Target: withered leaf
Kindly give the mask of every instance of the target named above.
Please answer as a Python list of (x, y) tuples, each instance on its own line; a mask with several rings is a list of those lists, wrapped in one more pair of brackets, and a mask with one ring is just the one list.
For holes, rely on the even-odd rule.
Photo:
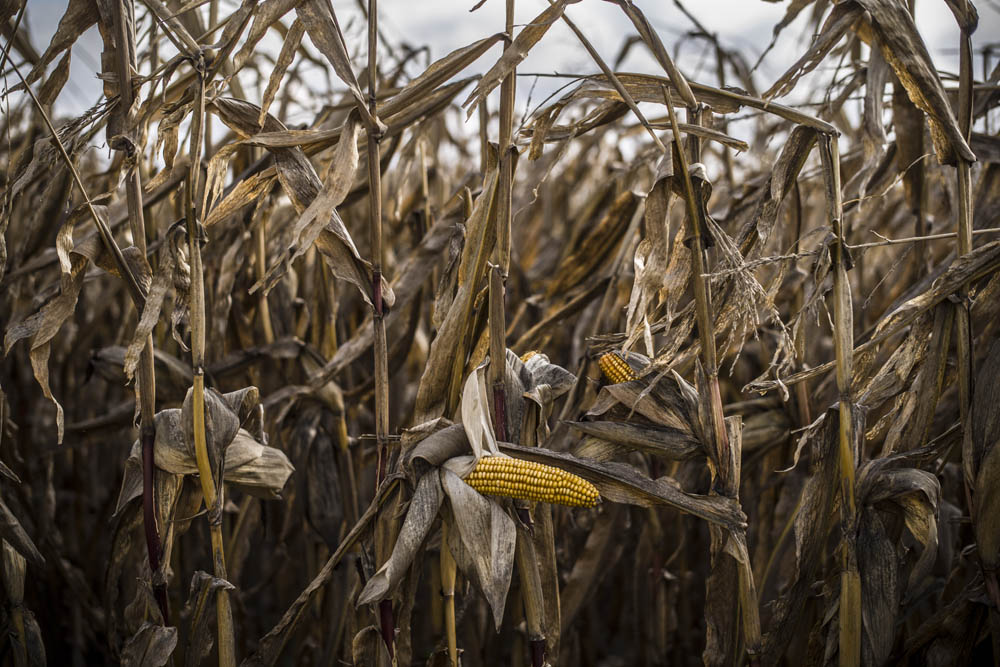
[(231, 583), (214, 577), (203, 571), (196, 571), (192, 576), (182, 616), (189, 619), (188, 637), (184, 652), (184, 665), (198, 665), (207, 657), (213, 646), (213, 632), (215, 625), (215, 598), (219, 590), (234, 590), (235, 588)]
[(484, 595), (491, 608), (495, 627), (499, 630), (501, 624), (514, 563), (516, 532), (514, 521), (496, 502), (488, 499), (470, 487), (457, 475), (446, 468), (440, 470), (441, 485), (448, 497), (450, 510), (447, 520), (453, 522), (454, 529), (449, 530), (448, 547), (465, 574), (473, 580)]
[(858, 0), (860, 4), (870, 13), (874, 31), (884, 58), (891, 66), (915, 105), (928, 114), (932, 128), (932, 136), (939, 161), (945, 164), (952, 164), (956, 158), (971, 162), (976, 159), (963, 136), (925, 44), (916, 28), (913, 18), (906, 7), (895, 0)]
[(147, 622), (139, 630), (127, 643), (122, 652), (122, 664), (131, 667), (161, 667), (168, 663), (178, 641), (177, 627), (166, 627)]
[(561, 468), (586, 479), (596, 486), (602, 498), (615, 502), (648, 507), (667, 505), (730, 529), (735, 529), (745, 524), (746, 520), (737, 502), (718, 496), (706, 496), (684, 492), (674, 479), (663, 477), (654, 480), (641, 474), (634, 468), (626, 464), (609, 462), (605, 463), (594, 462), (539, 447), (523, 447), (508, 443), (500, 443), (501, 453)]
[(0, 497), (0, 537), (14, 548), (17, 552), (34, 566), (40, 568), (44, 566), (45, 560), (14, 514)]
[(427, 473), (422, 476), (410, 501), (404, 522), (401, 528), (390, 556), (373, 577), (369, 579), (356, 602), (358, 606), (384, 599), (392, 595), (409, 568), (426, 538), (437, 517), (444, 496), (440, 478), (437, 474)]
[(463, 104), (467, 109), (467, 117), (471, 117), (477, 107), (502, 81), (510, 73), (526, 58), (529, 52), (539, 41), (564, 12), (567, 5), (580, 0), (556, 0), (537, 16), (525, 25), (505, 50), (501, 57), (482, 78)]

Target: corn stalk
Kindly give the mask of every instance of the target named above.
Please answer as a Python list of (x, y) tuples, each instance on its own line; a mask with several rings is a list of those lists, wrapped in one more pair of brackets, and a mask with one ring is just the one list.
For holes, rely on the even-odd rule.
[(455, 586), (457, 570), (457, 565), (448, 546), (448, 524), (445, 520), (442, 524), (440, 555), (441, 594), (444, 599), (444, 615), (446, 639), (448, 650), (450, 667), (458, 667), (457, 638), (455, 604)]
[[(973, 440), (969, 435), (973, 426), (971, 419), (971, 407), (975, 389), (975, 378), (972, 367), (974, 358), (973, 337), (969, 307), (969, 291), (972, 284), (968, 283), (958, 292), (959, 304), (956, 310), (956, 324), (959, 384), (960, 417), (964, 434), (963, 460), (966, 495), (970, 514), (976, 517), (977, 509), (975, 503), (980, 502), (974, 495), (975, 478), (972, 474)], [(970, 142), (973, 117), (973, 57), (971, 36), (977, 25), (962, 23), (959, 48), (960, 58), (958, 123), (964, 139)], [(956, 164), (958, 193), (957, 251), (960, 257), (973, 251), (973, 215), (971, 162), (958, 155)], [(989, 611), (992, 640), (995, 661), (1000, 661), (1000, 586), (996, 571), (990, 571), (980, 562), (988, 594), (993, 604)]]
[(857, 456), (852, 411), (851, 383), (853, 376), (853, 315), (851, 293), (847, 273), (846, 237), (844, 233), (839, 150), (836, 136), (822, 135), (820, 149), (826, 182), (828, 215), (835, 238), (832, 259), (833, 267), (834, 344), (836, 359), (836, 378), (839, 395), (839, 444), (842, 540), (841, 545), (841, 582), (839, 616), (839, 664), (844, 667), (861, 665), (861, 583), (856, 549), (857, 515), (855, 496), (855, 469)]
[[(377, 0), (369, 0), (368, 9), (368, 111), (372, 120), (366, 127), (369, 183), (369, 224), (373, 271), (372, 275), (374, 352), (375, 419), (377, 455), (376, 488), (380, 486), (386, 475), (388, 460), (389, 405), (388, 384), (388, 358), (382, 289), (382, 205), (380, 159), (380, 143), (383, 131), (377, 118), (377, 79), (378, 17)], [(394, 640), (395, 636), (392, 599), (379, 601), (379, 617), (382, 636), (391, 659), (394, 655)], [(383, 560), (383, 552), (387, 553), (390, 545), (376, 545), (378, 564)]]
[[(120, 143), (126, 168), (125, 184), (130, 228), (135, 246), (146, 257), (147, 251), (142, 189), (137, 150), (131, 139), (128, 125), (129, 113), (133, 102), (132, 73), (136, 68), (136, 56), (134, 26), (134, 9), (123, 0), (115, 0), (114, 11), (117, 49), (116, 60), (119, 94), (118, 109), (121, 125), (127, 133)], [(156, 501), (154, 493), (155, 383), (152, 333), (145, 342), (138, 367), (138, 391), (140, 407), (140, 437), (142, 452), (143, 490), (143, 519), (148, 561), (153, 583), (153, 590), (165, 624), (170, 625), (166, 583), (160, 568), (162, 547), (156, 519)]]
[[(227, 578), (222, 527), (222, 489), (217, 489), (207, 450), (205, 419), (205, 363), (206, 327), (204, 272), (200, 248), (201, 238), (197, 199), (201, 169), (202, 134), (205, 118), (205, 63), (202, 56), (195, 64), (196, 75), (195, 110), (192, 119), (190, 142), (190, 166), (185, 195), (189, 257), (191, 275), (190, 302), (191, 353), (192, 361), (193, 385), (192, 397), (193, 403), (192, 415), (195, 452), (199, 476), (209, 520), (213, 566), (216, 578), (223, 580)], [(217, 592), (217, 623), (219, 667), (234, 667), (236, 663), (233, 619), (228, 588), (220, 585)]]
[[(690, 173), (688, 159), (680, 142), (680, 132), (669, 89), (663, 88), (673, 134), (671, 145), (673, 156), (681, 171), (691, 242), (692, 269), (691, 280), (695, 299), (696, 319), (703, 364), (709, 394), (711, 446), (710, 457), (718, 468), (713, 471), (715, 489), (738, 503), (739, 495), (741, 453), (738, 442), (730, 439), (725, 421), (719, 380), (710, 288), (705, 265), (705, 240), (702, 235), (705, 214), (703, 198), (695, 192)], [(757, 597), (748, 555), (744, 553), (742, 558), (735, 558), (740, 596), (739, 621), (742, 625), (745, 648), (754, 662), (760, 649), (761, 635)], [(713, 564), (717, 558), (724, 557), (722, 551), (727, 542), (732, 540), (738, 543), (737, 549), (746, 549), (746, 535), (726, 535), (719, 529), (713, 526), (712, 552)], [(689, 148), (695, 161), (700, 157), (698, 137), (691, 135)], [(693, 123), (700, 124), (703, 111), (699, 108), (688, 108)], [(731, 660), (739, 664), (740, 657), (733, 655)]]

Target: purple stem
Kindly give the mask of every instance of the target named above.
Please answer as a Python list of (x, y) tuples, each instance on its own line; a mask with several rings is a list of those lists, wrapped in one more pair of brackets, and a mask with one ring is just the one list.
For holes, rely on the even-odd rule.
[(143, 520), (146, 542), (154, 595), (162, 614), (164, 625), (170, 625), (169, 610), (165, 581), (159, 580), (157, 575), (160, 567), (161, 544), (156, 524), (156, 516), (154, 492), (154, 459), (155, 425), (147, 424), (141, 428), (140, 436), (142, 451), (143, 481)]

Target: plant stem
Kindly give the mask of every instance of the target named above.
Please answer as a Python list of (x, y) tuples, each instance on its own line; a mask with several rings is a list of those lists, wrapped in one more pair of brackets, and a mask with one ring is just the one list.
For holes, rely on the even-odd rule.
[[(222, 508), (221, 493), (217, 493), (214, 474), (208, 456), (205, 425), (204, 399), (206, 327), (204, 276), (200, 246), (200, 228), (197, 199), (201, 166), (202, 131), (204, 126), (206, 85), (203, 59), (199, 58), (196, 67), (198, 89), (196, 95), (190, 142), (190, 168), (186, 191), (186, 213), (191, 280), (190, 295), (191, 347), (193, 382), (193, 426), (195, 453), (202, 490), (209, 519), (213, 563), (216, 579), (227, 579), (222, 528)], [(221, 585), (217, 593), (217, 617), (219, 667), (235, 667), (235, 639), (229, 590)]]
[[(516, 149), (511, 143), (515, 97), (516, 70), (512, 69), (501, 83), (500, 126), (499, 136), (500, 156), (500, 178), (496, 212), (497, 216), (495, 242), (489, 281), (489, 345), (491, 362), (488, 371), (488, 379), (492, 387), (494, 407), (494, 424), (497, 439), (508, 440), (506, 417), (506, 351), (505, 286), (510, 264), (510, 242), (512, 215), (512, 195), (513, 161)], [(514, 25), (514, 0), (507, 0), (505, 22), (505, 48), (511, 44)]]
[(545, 608), (542, 585), (539, 569), (539, 561), (532, 536), (527, 529), (518, 524), (515, 556), (521, 584), (521, 589), (532, 667), (543, 667), (546, 643), (544, 631)]
[(440, 555), (441, 589), (441, 594), (444, 600), (445, 629), (449, 655), (449, 664), (453, 667), (458, 667), (455, 603), (455, 586), (457, 567), (448, 546), (448, 523), (443, 520)]
[[(377, 67), (378, 23), (377, 0), (369, 0), (368, 9), (368, 110), (373, 122), (366, 128), (367, 140), (369, 183), (369, 216), (372, 265), (374, 382), (375, 418), (377, 455), (376, 488), (380, 486), (386, 475), (388, 463), (389, 403), (388, 384), (388, 357), (382, 293), (382, 203), (380, 161), (380, 144), (382, 133), (377, 116)], [(379, 616), (382, 635), (390, 657), (394, 657), (394, 623), (391, 599), (379, 601)], [(379, 566), (384, 559), (381, 551), (388, 551), (389, 545), (376, 545), (376, 556)]]
[(833, 257), (834, 342), (836, 361), (836, 378), (839, 395), (839, 447), (842, 533), (841, 552), (842, 563), (839, 618), (839, 664), (844, 667), (861, 665), (861, 586), (856, 547), (857, 510), (855, 496), (855, 464), (856, 458), (851, 387), (853, 376), (853, 311), (850, 287), (847, 275), (845, 248), (846, 240), (843, 227), (839, 149), (836, 136), (824, 135), (821, 139), (820, 148), (826, 182), (828, 215), (835, 238)]
[[(974, 359), (973, 340), (968, 302), (971, 284), (967, 283), (958, 293), (960, 303), (956, 310), (957, 345), (959, 378), (960, 417), (964, 433), (969, 434), (972, 428), (971, 406), (975, 390), (975, 379), (972, 368)], [(966, 141), (970, 141), (973, 111), (973, 73), (971, 31), (976, 28), (963, 26), (960, 38), (959, 110), (958, 119), (962, 134)], [(957, 165), (959, 218), (957, 232), (958, 256), (965, 255), (973, 251), (973, 216), (971, 163), (958, 156)], [(1000, 661), (1000, 656), (997, 652), (1000, 647), (1000, 589), (996, 572), (984, 569), (980, 560), (987, 592), (992, 602), (989, 614), (995, 661)], [(973, 452), (973, 439), (967, 435), (963, 442), (963, 464), (965, 472), (966, 492), (970, 514), (976, 518), (977, 512), (975, 504), (979, 500), (973, 496), (974, 479), (969, 472), (979, 473), (972, 470)]]
[[(701, 193), (694, 190), (687, 158), (680, 142), (680, 132), (669, 89), (664, 87), (665, 100), (674, 136), (671, 144), (674, 159), (680, 167), (690, 229), (692, 265), (691, 283), (694, 295), (699, 338), (706, 377), (711, 418), (711, 440), (712, 456), (717, 467), (712, 490), (739, 502), (741, 452), (739, 439), (730, 441), (725, 421), (718, 375), (718, 367), (710, 290), (705, 268), (705, 241), (702, 236), (705, 212)], [(741, 620), (746, 649), (754, 662), (761, 646), (761, 635), (757, 594), (747, 554), (741, 559), (735, 559), (740, 592), (739, 614), (736, 618)], [(717, 551), (726, 540), (739, 538), (739, 542), (745, 551), (746, 531), (727, 536), (713, 526), (712, 555), (713, 562), (722, 554)], [(693, 158), (700, 159), (700, 146), (698, 138), (692, 135), (690, 145)], [(692, 122), (700, 123), (703, 111), (699, 109), (688, 109)]]
[[(161, 542), (156, 520), (157, 515), (153, 481), (154, 476), (155, 410), (155, 381), (152, 337), (150, 333), (143, 348), (138, 369), (138, 389), (140, 408), (140, 436), (142, 451), (143, 489), (143, 520), (148, 559), (154, 592), (165, 625), (170, 625), (168, 602), (164, 574), (160, 572)], [(116, 0), (114, 7), (117, 53), (116, 60), (119, 92), (118, 111), (122, 127), (126, 134), (122, 149), (124, 161), (136, 161), (128, 168), (125, 183), (130, 228), (135, 246), (146, 257), (147, 249), (141, 180), (138, 162), (141, 156), (132, 142), (129, 121), (129, 112), (133, 102), (132, 73), (136, 66), (134, 26), (134, 10), (125, 4), (127, 0)]]
[[(255, 244), (255, 266), (258, 280), (262, 280), (266, 274), (266, 218), (262, 215), (254, 232)], [(263, 330), (265, 343), (272, 344), (275, 339), (270, 313), (266, 290), (259, 290), (259, 305), (258, 314)]]
[[(957, 357), (959, 376), (958, 382), (960, 417), (964, 432), (968, 433), (971, 428), (970, 415), (974, 380), (972, 371), (971, 326), (967, 304), (969, 284), (957, 292), (959, 300), (955, 316)], [(959, 257), (971, 252), (973, 244), (973, 217), (971, 196), (971, 164), (957, 156), (958, 218), (956, 233), (957, 253)], [(960, 42), (960, 79), (958, 120), (963, 136), (968, 140), (971, 129), (972, 102), (971, 39), (967, 31), (963, 29)], [(974, 515), (974, 501), (971, 490), (974, 486), (975, 472), (972, 468), (971, 438), (965, 438), (966, 445), (963, 452), (963, 466), (965, 473), (966, 491), (970, 514)]]

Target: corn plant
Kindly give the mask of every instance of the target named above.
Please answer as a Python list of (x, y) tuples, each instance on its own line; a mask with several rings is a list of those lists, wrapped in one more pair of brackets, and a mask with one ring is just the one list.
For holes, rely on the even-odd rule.
[[(314, 0), (67, 0), (54, 35), (38, 35), (27, 19), (50, 3), (0, 2), (0, 180), (0, 330), (0, 664), (295, 665), (938, 665), (1000, 663), (1000, 380), (1000, 144), (997, 140), (1000, 72), (984, 34), (996, 23), (996, 3), (953, 0), (956, 72), (929, 48), (915, 18), (926, 0), (795, 1), (786, 6), (767, 47), (733, 47), (707, 5), (672, 2), (678, 30), (665, 30), (657, 3), (504, 0), (501, 23), (446, 55), (399, 38), (408, 18), (399, 3)], [(534, 58), (573, 47), (587, 65), (573, 72), (532, 72)], [(75, 58), (94, 70), (102, 91), (84, 110), (70, 69)], [(591, 29), (595, 17), (629, 27), (616, 54)], [(805, 31), (788, 63), (770, 49), (797, 27)], [(96, 26), (100, 58), (82, 59), (90, 29)]]

